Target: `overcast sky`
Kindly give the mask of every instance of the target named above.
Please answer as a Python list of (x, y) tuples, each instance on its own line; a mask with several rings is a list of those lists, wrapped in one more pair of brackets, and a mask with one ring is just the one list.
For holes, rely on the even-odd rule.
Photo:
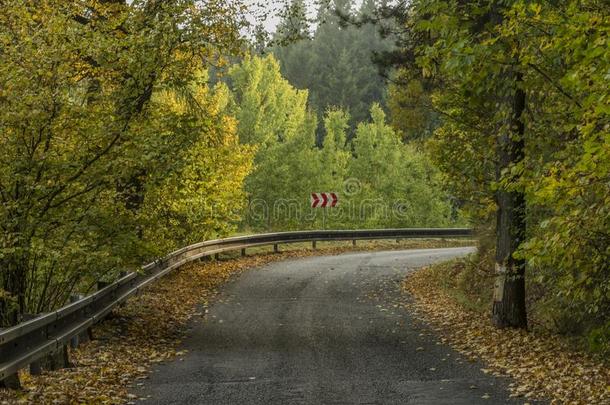
[[(280, 11), (289, 0), (246, 0), (246, 4), (248, 4), (250, 11), (248, 14), (248, 19), (254, 26), (262, 22), (267, 32), (275, 32), (277, 24), (279, 23), (280, 19), (278, 15)], [(311, 4), (312, 0), (305, 0), (306, 4), (308, 4), (309, 8), (313, 8)]]
[[(284, 7), (286, 3), (292, 0), (246, 0), (246, 4), (250, 5), (250, 12), (247, 19), (254, 25), (262, 22), (265, 28), (269, 32), (275, 32), (276, 27), (280, 20), (278, 14)], [(310, 18), (314, 18), (321, 2), (329, 3), (333, 0), (305, 0), (306, 5), (307, 3)], [(355, 0), (354, 3), (356, 8), (360, 6), (362, 0)]]

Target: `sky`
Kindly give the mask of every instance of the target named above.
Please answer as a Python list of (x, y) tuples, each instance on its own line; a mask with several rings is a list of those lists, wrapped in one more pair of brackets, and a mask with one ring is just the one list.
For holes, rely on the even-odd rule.
[[(245, 0), (250, 10), (247, 16), (248, 19), (254, 26), (261, 22), (268, 32), (275, 32), (277, 26), (280, 20), (279, 13), (284, 7), (289, 0)], [(308, 8), (313, 9), (312, 0), (305, 0)]]
[[(248, 14), (248, 19), (254, 26), (261, 21), (268, 32), (275, 32), (277, 26), (280, 20), (279, 13), (285, 6), (286, 3), (292, 0), (246, 0), (246, 4), (250, 7), (250, 11)], [(319, 5), (323, 2), (327, 4), (333, 0), (305, 0), (305, 3), (308, 7), (309, 17), (314, 18)], [(357, 7), (360, 5), (362, 0), (355, 0), (354, 3)]]

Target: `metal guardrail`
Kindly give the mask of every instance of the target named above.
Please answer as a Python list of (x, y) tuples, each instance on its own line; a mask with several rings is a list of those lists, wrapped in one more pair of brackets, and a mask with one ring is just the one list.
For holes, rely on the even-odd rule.
[(144, 266), (140, 272), (129, 273), (113, 283), (88, 296), (54, 311), (4, 330), (0, 332), (0, 382), (30, 364), (62, 349), (69, 343), (71, 338), (84, 332), (90, 327), (101, 320), (118, 305), (160, 277), (182, 265), (200, 258), (228, 251), (244, 249), (264, 245), (273, 245), (276, 251), (278, 244), (305, 242), (351, 240), (466, 237), (473, 236), (472, 230), (463, 228), (435, 229), (431, 228), (409, 229), (362, 230), (326, 230), (271, 233), (227, 238), (202, 242), (180, 249), (159, 260)]

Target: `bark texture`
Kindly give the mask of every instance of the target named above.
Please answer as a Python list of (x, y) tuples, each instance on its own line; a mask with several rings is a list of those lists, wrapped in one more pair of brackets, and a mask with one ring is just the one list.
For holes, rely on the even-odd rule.
[[(525, 304), (525, 262), (512, 256), (525, 238), (526, 224), (525, 216), (526, 204), (524, 192), (508, 187), (500, 187), (496, 195), (498, 208), (497, 215), (496, 246), (496, 277), (492, 315), (493, 323), (498, 327), (527, 328), (527, 320)], [(523, 159), (525, 144), (524, 140), (525, 128), (523, 121), (523, 115), (526, 103), (526, 95), (521, 87), (522, 77), (521, 73), (514, 73), (515, 86), (508, 125), (508, 129), (501, 134), (498, 140), (498, 154), (497, 177), (499, 181), (503, 170), (509, 168)]]

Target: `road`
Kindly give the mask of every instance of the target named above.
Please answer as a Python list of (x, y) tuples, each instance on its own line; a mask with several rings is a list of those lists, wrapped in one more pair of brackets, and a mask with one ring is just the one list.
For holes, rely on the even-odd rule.
[(439, 344), (433, 333), (411, 317), (403, 307), (395, 305), (400, 296), (399, 286), (406, 273), (420, 266), (466, 254), (472, 248), (446, 248), (345, 254), (337, 256), (310, 257), (274, 263), (245, 273), (225, 286), (216, 303), (209, 308), (206, 316), (194, 321), (184, 348), (189, 351), (182, 359), (158, 366), (143, 387), (134, 388), (132, 393), (148, 398), (147, 404), (470, 404), (489, 404), (508, 403), (507, 381), (488, 376), (481, 371), (482, 364), (468, 362), (447, 346)]

